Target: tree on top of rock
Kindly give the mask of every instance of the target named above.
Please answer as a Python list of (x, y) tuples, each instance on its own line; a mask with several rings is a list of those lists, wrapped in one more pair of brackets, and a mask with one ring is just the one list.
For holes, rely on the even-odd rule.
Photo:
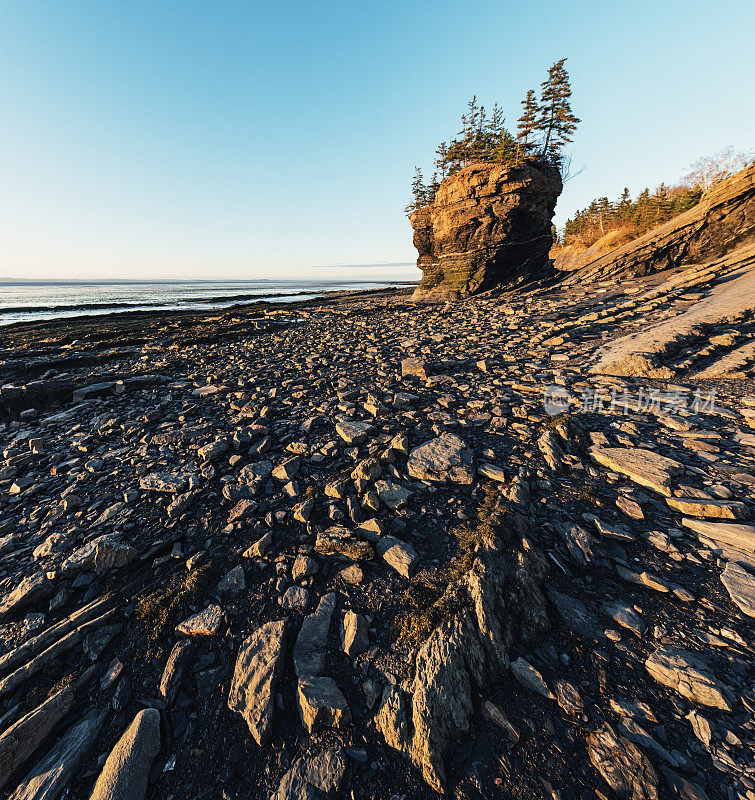
[(405, 212), (409, 214), (432, 201), (431, 192), (424, 183), (423, 174), (420, 167), (415, 166), (415, 172), (411, 187), (412, 195), (412, 200), (405, 207)]
[(541, 96), (536, 128), (543, 134), (543, 147), (540, 156), (552, 163), (560, 163), (563, 146), (572, 141), (574, 133), (580, 120), (573, 114), (570, 103), (571, 91), (569, 76), (564, 66), (565, 58), (554, 63), (549, 70), (548, 77), (541, 85)]
[(535, 146), (535, 139), (537, 128), (538, 107), (535, 90), (529, 89), (522, 103), (523, 111), (517, 123), (517, 149), (519, 157), (523, 157), (533, 153)]

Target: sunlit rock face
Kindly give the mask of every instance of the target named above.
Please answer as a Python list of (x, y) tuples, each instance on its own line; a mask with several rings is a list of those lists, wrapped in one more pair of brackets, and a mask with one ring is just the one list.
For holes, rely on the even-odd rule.
[(417, 265), (423, 272), (422, 282), (413, 294), (414, 300), (430, 302), (460, 299), (502, 286), (512, 286), (547, 275), (553, 270), (549, 255), (552, 244), (551, 224), (557, 199), (563, 188), (558, 168), (548, 165), (528, 162), (518, 167), (484, 163), (473, 164), (443, 181), (432, 203), (414, 212), (410, 218), (414, 233), (414, 244), (418, 251)]

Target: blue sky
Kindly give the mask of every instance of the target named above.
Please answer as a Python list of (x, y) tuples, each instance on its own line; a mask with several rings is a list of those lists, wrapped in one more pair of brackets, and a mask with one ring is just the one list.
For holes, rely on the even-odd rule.
[(357, 270), (330, 266), (414, 261), (410, 227), (402, 212), (414, 163), (430, 170), (435, 146), (458, 130), (458, 119), (473, 92), (487, 106), (498, 100), (513, 124), (526, 89), (539, 87), (551, 62), (565, 55), (572, 78), (574, 110), (583, 121), (572, 147), (574, 165), (585, 169), (568, 183), (557, 207), (557, 223), (598, 195), (616, 196), (626, 184), (632, 192), (679, 178), (693, 160), (728, 145), (747, 150), (755, 144), (754, 50), (755, 6), (750, 0), (630, 2), (445, 2), (225, 1), (5, 0), (0, 6), (0, 277), (254, 278), (342, 277)]

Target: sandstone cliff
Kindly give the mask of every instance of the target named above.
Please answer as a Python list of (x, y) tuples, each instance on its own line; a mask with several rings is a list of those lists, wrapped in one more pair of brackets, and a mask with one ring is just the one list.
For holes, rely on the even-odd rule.
[(739, 246), (755, 240), (755, 164), (722, 182), (694, 207), (632, 241), (609, 252), (570, 274), (566, 281), (570, 283), (587, 283), (596, 280), (642, 276), (667, 269), (719, 258)]
[(551, 222), (562, 184), (558, 170), (553, 166), (531, 163), (515, 168), (499, 164), (478, 163), (470, 166), (443, 181), (432, 204), (413, 213), (410, 218), (414, 231), (414, 243), (419, 255), (417, 265), (423, 272), (422, 282), (414, 293), (414, 300), (437, 301), (463, 298), (504, 285), (513, 285), (553, 272), (548, 253), (552, 245)]

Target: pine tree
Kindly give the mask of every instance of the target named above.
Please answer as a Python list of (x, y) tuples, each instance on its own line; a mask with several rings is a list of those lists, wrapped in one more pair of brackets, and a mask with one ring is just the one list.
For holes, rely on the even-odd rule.
[(415, 174), (411, 185), (412, 201), (405, 206), (405, 211), (408, 215), (420, 208), (427, 203), (428, 193), (428, 189), (424, 183), (421, 167), (415, 166)]
[(441, 143), (436, 150), (436, 154), (437, 158), (435, 162), (435, 168), (440, 172), (441, 178), (441, 182), (446, 176), (446, 171), (448, 167), (448, 147), (445, 141)]
[(432, 178), (430, 186), (428, 187), (426, 199), (426, 204), (432, 203), (438, 190), (440, 187), (440, 181), (439, 183), (437, 172), (434, 172)]
[(518, 145), (517, 141), (509, 132), (504, 129), (496, 142), (491, 154), (492, 160), (497, 163), (508, 164), (514, 164), (518, 159)]
[(520, 159), (531, 153), (534, 147), (534, 139), (536, 128), (538, 108), (536, 98), (535, 90), (529, 90), (521, 104), (523, 107), (523, 112), (518, 120), (517, 127), (517, 145)]
[(541, 157), (558, 164), (563, 146), (572, 141), (572, 136), (580, 121), (572, 112), (570, 103), (571, 91), (569, 76), (564, 66), (565, 58), (554, 63), (549, 70), (548, 77), (541, 85), (541, 95), (536, 128), (543, 133), (544, 139)]

